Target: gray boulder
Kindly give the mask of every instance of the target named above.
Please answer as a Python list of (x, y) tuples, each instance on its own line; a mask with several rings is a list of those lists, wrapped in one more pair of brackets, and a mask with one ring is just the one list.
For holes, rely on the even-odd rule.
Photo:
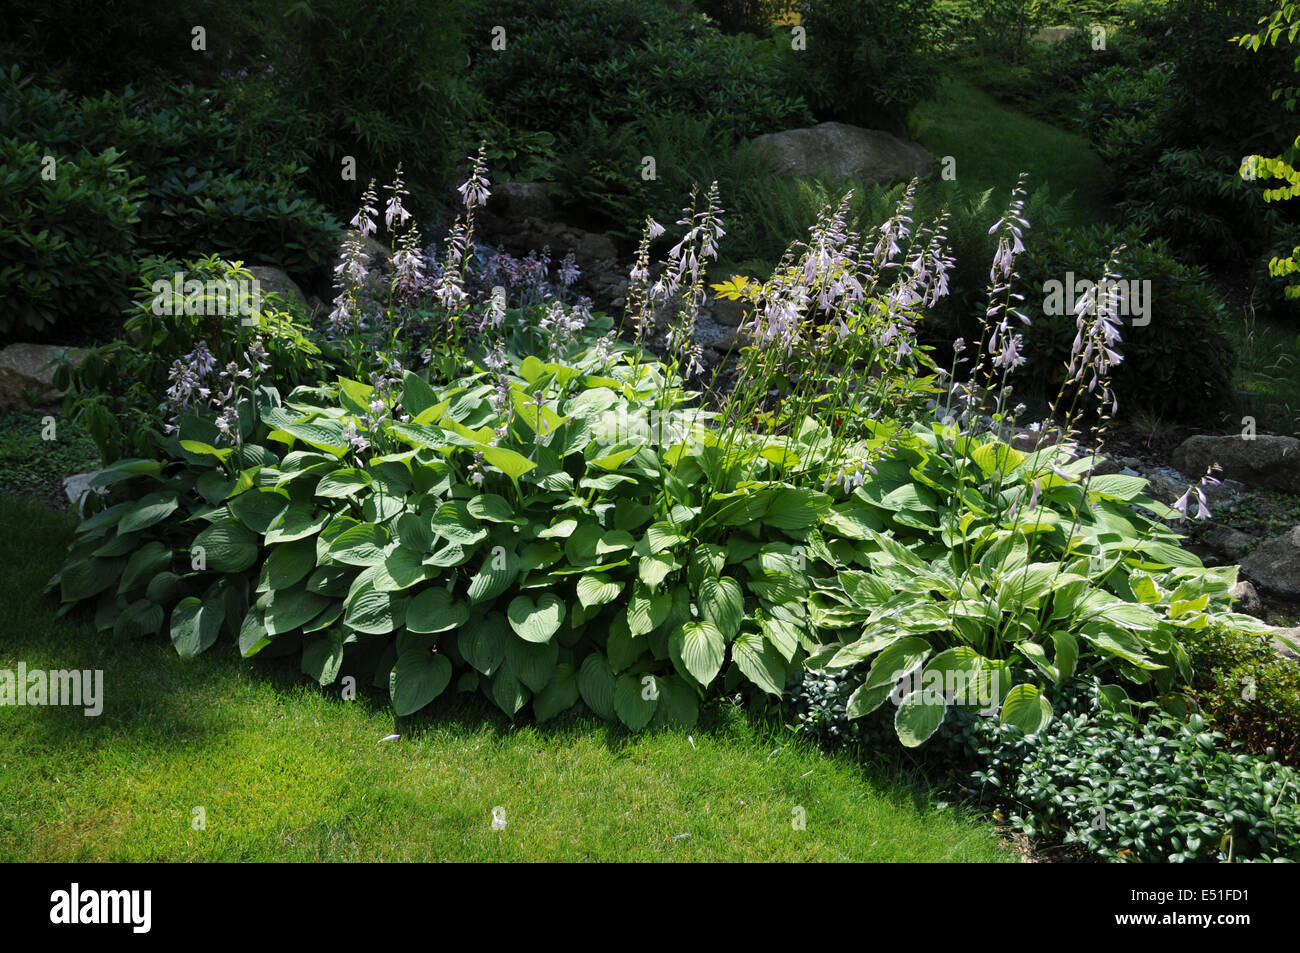
[(10, 345), (0, 350), (0, 410), (26, 410), (46, 408), (58, 402), (64, 393), (53, 386), (53, 367), (45, 367), (67, 351), (74, 362), (79, 364), (82, 354), (67, 348), (49, 345), (20, 343)]
[(1241, 571), (1259, 586), (1286, 599), (1300, 599), (1300, 526), (1296, 526), (1290, 533), (1264, 542), (1241, 562)]
[(300, 287), (281, 269), (271, 266), (247, 266), (246, 269), (258, 283), (259, 289), (262, 294), (274, 293), (284, 300), (290, 307), (295, 307), (304, 312), (310, 310), (308, 303)]
[(1252, 439), (1235, 436), (1198, 435), (1188, 438), (1174, 451), (1172, 462), (1180, 471), (1200, 477), (1213, 462), (1223, 467), (1222, 477), (1231, 478), (1250, 486), (1300, 494), (1300, 440), (1286, 436), (1257, 435)]
[(1200, 533), (1201, 542), (1230, 560), (1235, 562), (1241, 559), (1255, 542), (1256, 538), (1224, 524), (1210, 523)]
[(495, 182), (491, 187), (487, 208), (490, 213), (509, 220), (518, 221), (528, 217), (546, 219), (551, 217), (554, 211), (545, 186), (540, 182)]
[(1236, 583), (1230, 591), (1233, 608), (1242, 613), (1257, 617), (1262, 617), (1264, 610), (1263, 604), (1254, 586), (1249, 581), (1241, 580)]
[(807, 175), (822, 173), (852, 178), (868, 185), (928, 176), (934, 161), (930, 153), (917, 143), (901, 139), (887, 132), (872, 130), (841, 123), (827, 122), (813, 127), (790, 130), (758, 136), (753, 142), (755, 148), (769, 154), (774, 172), (779, 175)]

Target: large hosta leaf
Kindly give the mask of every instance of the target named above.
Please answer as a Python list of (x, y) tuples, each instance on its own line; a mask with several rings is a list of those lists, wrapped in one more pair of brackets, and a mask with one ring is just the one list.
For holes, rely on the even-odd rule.
[(710, 684), (721, 669), (725, 655), (726, 643), (722, 634), (714, 624), (705, 621), (686, 623), (678, 628), (669, 639), (669, 649), (672, 660), (680, 673), (690, 677), (703, 686)]
[(621, 675), (615, 684), (614, 702), (615, 710), (620, 720), (631, 730), (638, 730), (646, 726), (653, 716), (659, 699), (659, 691), (654, 677), (649, 675), (641, 676), (630, 674)]
[(548, 641), (559, 629), (563, 621), (565, 610), (563, 600), (551, 593), (545, 593), (536, 600), (524, 595), (516, 596), (508, 606), (507, 615), (512, 629), (524, 640), (538, 643)]
[(1053, 713), (1050, 705), (1036, 686), (1026, 683), (1017, 685), (1010, 690), (1003, 702), (1001, 716), (1002, 721), (1017, 727), (1027, 734), (1033, 734), (1045, 728), (1050, 721)]
[(895, 731), (904, 747), (917, 747), (933, 735), (942, 723), (947, 711), (947, 706), (943, 694), (931, 689), (920, 689), (907, 694), (901, 701), (895, 714)]
[(403, 653), (398, 657), (389, 677), (390, 694), (396, 713), (400, 716), (407, 716), (424, 707), (440, 695), (449, 683), (452, 672), (452, 665), (445, 656), (423, 649), (414, 649)]
[(173, 610), (171, 618), (171, 640), (181, 658), (192, 658), (212, 645), (219, 635), (224, 615), (218, 602), (207, 603), (195, 597), (187, 597), (179, 602)]
[(228, 518), (219, 520), (200, 533), (194, 540), (194, 546), (202, 548), (207, 570), (224, 573), (241, 573), (255, 564), (259, 555), (258, 538), (235, 519)]

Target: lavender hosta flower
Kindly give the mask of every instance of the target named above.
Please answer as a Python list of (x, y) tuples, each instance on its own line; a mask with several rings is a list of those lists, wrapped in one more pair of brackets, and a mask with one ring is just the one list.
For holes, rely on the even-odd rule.
[(256, 367), (258, 374), (263, 373), (269, 368), (269, 364), (264, 360), (268, 357), (268, 353), (260, 340), (254, 339), (246, 349), (244, 353), (245, 359), (251, 367)]
[(370, 447), (369, 441), (362, 435), (357, 430), (355, 423), (349, 422), (344, 431), (343, 435), (355, 452), (359, 453), (363, 452)]
[(1021, 353), (1023, 342), (1021, 334), (1014, 334), (1002, 339), (999, 352), (994, 359), (994, 366), (1010, 371), (1024, 364), (1026, 360)]
[(1086, 382), (1088, 392), (1093, 393), (1101, 383), (1104, 402), (1110, 396), (1112, 414), (1117, 408), (1117, 401), (1109, 391), (1109, 376), (1112, 368), (1124, 360), (1117, 349), (1121, 340), (1118, 285), (1118, 275), (1114, 269), (1122, 246), (1113, 250), (1101, 283), (1090, 290), (1075, 307), (1077, 333), (1071, 348), (1071, 353), (1067, 369), (1066, 382), (1073, 384)]
[(558, 276), (561, 282), (566, 288), (570, 287), (577, 281), (580, 276), (580, 270), (576, 263), (574, 252), (571, 249), (562, 260), (558, 272)]
[(425, 257), (419, 246), (419, 230), (413, 226), (403, 236), (393, 257), (393, 279), (395, 287), (406, 294), (413, 294), (418, 287), (424, 283), (425, 279), (424, 265)]
[(486, 176), (486, 168), (485, 149), (481, 146), (476, 156), (472, 158), (472, 169), (469, 177), (458, 189), (467, 210), (485, 206), (490, 196), (490, 183)]
[(364, 236), (369, 237), (375, 235), (377, 231), (375, 202), (378, 200), (375, 191), (375, 182), (372, 178), (363, 196), (362, 203), (356, 215), (349, 223)]
[(194, 350), (184, 356), (184, 361), (191, 366), (199, 378), (206, 377), (215, 366), (216, 361), (209, 348), (206, 340), (200, 340), (195, 346)]
[(389, 193), (385, 208), (385, 224), (387, 229), (391, 234), (394, 230), (394, 219), (400, 226), (411, 218), (411, 214), (405, 209), (402, 200), (402, 196), (409, 196), (409, 192), (405, 189), (401, 173), (401, 166), (399, 162), (395, 175), (394, 183), (384, 186), (384, 190)]

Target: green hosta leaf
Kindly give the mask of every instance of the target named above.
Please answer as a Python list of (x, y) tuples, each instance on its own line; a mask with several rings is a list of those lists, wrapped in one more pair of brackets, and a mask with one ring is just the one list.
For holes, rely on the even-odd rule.
[(242, 573), (256, 563), (259, 554), (258, 539), (252, 532), (234, 519), (227, 518), (215, 522), (195, 537), (194, 547), (202, 547), (207, 570), (224, 573)]
[(141, 497), (118, 521), (118, 532), (122, 534), (135, 532), (161, 522), (173, 513), (179, 507), (176, 491), (157, 491)]
[(875, 510), (857, 505), (845, 505), (847, 506), (830, 508), (822, 517), (823, 524), (842, 536), (857, 540), (868, 540), (870, 531), (880, 531), (884, 529), (884, 522)]
[(589, 574), (581, 577), (577, 584), (577, 595), (580, 603), (585, 609), (607, 604), (617, 598), (623, 588), (624, 583), (609, 580), (603, 577)]
[[(426, 634), (436, 633), (460, 627), (469, 619), (469, 608), (462, 602), (453, 599), (452, 595), (444, 588), (435, 587), (422, 591), (412, 599), (407, 607), (405, 625), (412, 632)], [(483, 674), (492, 674), (489, 670)]]
[(403, 591), (429, 578), (435, 571), (427, 568), (423, 563), (423, 557), (421, 553), (409, 547), (399, 545), (385, 556), (382, 563), (376, 569), (374, 580), (376, 589), (383, 591)]
[(265, 545), (287, 542), (314, 536), (324, 528), (331, 515), (327, 512), (316, 515), (315, 507), (309, 503), (294, 502), (266, 529)]
[(733, 577), (705, 578), (700, 585), (697, 596), (697, 601), (701, 616), (716, 627), (726, 641), (730, 641), (739, 630), (744, 619), (744, 599), (740, 585)]
[(535, 695), (533, 702), (533, 712), (538, 723), (542, 723), (570, 709), (579, 699), (578, 675), (570, 664), (560, 663), (555, 669), (553, 676), (542, 691)]
[(661, 584), (664, 580), (679, 565), (670, 553), (665, 552), (642, 558), (638, 560), (638, 576), (643, 583), (652, 588)]
[(656, 676), (655, 681), (658, 697), (655, 713), (651, 723), (652, 727), (690, 728), (697, 724), (699, 711), (699, 698), (695, 689), (682, 678), (675, 676)]
[(1002, 721), (1020, 728), (1025, 734), (1034, 734), (1046, 727), (1052, 717), (1052, 708), (1035, 685), (1023, 683), (1012, 688), (1003, 702), (1001, 717)]
[(1051, 635), (1055, 650), (1055, 666), (1058, 672), (1058, 683), (1073, 676), (1079, 655), (1078, 641), (1071, 633), (1061, 630), (1056, 630)]
[(511, 636), (506, 620), (498, 613), (493, 612), (470, 626), (463, 626), (459, 629), (457, 645), (462, 655), (471, 666), (486, 676), (491, 676), (505, 660), (507, 641)]
[(390, 541), (389, 533), (385, 528), (373, 523), (360, 523), (345, 530), (334, 539), (328, 550), (330, 557), (336, 561), (348, 565), (362, 567), (377, 566), (384, 562), (387, 547)]
[(450, 543), (469, 546), (488, 537), (488, 530), (480, 525), (476, 519), (469, 514), (467, 505), (462, 501), (450, 501), (440, 506), (431, 523), (431, 529), (434, 534)]
[(323, 687), (334, 683), (338, 676), (343, 661), (344, 645), (341, 635), (335, 630), (307, 640), (302, 652), (301, 671), (315, 680)]
[(127, 639), (156, 634), (161, 628), (165, 619), (165, 614), (161, 606), (147, 599), (140, 599), (131, 603), (121, 614), (114, 623), (113, 633), (115, 639)]
[(785, 664), (779, 652), (760, 633), (744, 632), (739, 635), (732, 644), (732, 657), (740, 671), (753, 683), (770, 694), (780, 697), (783, 693), (787, 676)]
[(193, 658), (214, 644), (220, 631), (225, 616), (217, 603), (208, 604), (195, 597), (187, 597), (177, 604), (171, 614), (171, 640), (181, 658)]
[(653, 716), (658, 703), (659, 693), (654, 677), (649, 675), (641, 676), (623, 674), (616, 682), (614, 696), (614, 706), (619, 719), (630, 729), (634, 731), (639, 730), (647, 725)]
[(943, 694), (932, 690), (918, 690), (910, 693), (901, 700), (895, 715), (895, 729), (900, 742), (906, 747), (917, 747), (934, 734), (943, 722), (947, 711), (947, 706)]
[(719, 629), (710, 621), (687, 623), (678, 628), (669, 639), (669, 651), (674, 664), (682, 675), (691, 677), (702, 686), (708, 686), (717, 675), (723, 663), (726, 649), (726, 641)]
[(671, 595), (665, 592), (653, 594), (643, 591), (637, 591), (632, 597), (627, 606), (627, 622), (629, 634), (633, 637), (648, 634), (662, 624), (667, 617), (671, 606)]
[(313, 539), (299, 539), (272, 547), (262, 569), (260, 589), (269, 590), (279, 590), (289, 588), (308, 576), (316, 566), (316, 547)]
[(404, 625), (408, 600), (392, 593), (377, 591), (371, 582), (366, 582), (354, 588), (346, 601), (344, 621), (346, 625), (359, 632), (374, 634), (386, 634), (397, 631)]
[(579, 672), (578, 685), (582, 699), (591, 710), (599, 716), (607, 720), (612, 720), (615, 716), (614, 700), (616, 680), (605, 658), (598, 652), (592, 652), (585, 657)]
[(479, 570), (470, 581), (468, 593), (471, 604), (489, 601), (505, 592), (518, 576), (520, 560), (516, 553), (508, 551), (503, 547), (493, 547), (488, 553)]
[(352, 468), (343, 468), (328, 474), (319, 481), (315, 491), (316, 497), (331, 498), (345, 498), (370, 489), (372, 482), (370, 475), (363, 470)]
[(233, 498), (228, 505), (231, 511), (245, 527), (260, 535), (265, 534), (270, 526), (290, 504), (287, 493), (266, 489), (252, 489)]
[(514, 481), (518, 481), (524, 475), (536, 468), (536, 464), (520, 454), (510, 449), (498, 447), (485, 447), (482, 451), (485, 461), (492, 466), (504, 473)]
[(429, 704), (443, 692), (449, 683), (452, 672), (452, 665), (445, 656), (423, 649), (414, 649), (403, 653), (399, 656), (389, 676), (390, 696), (397, 715), (408, 716)]
[(558, 660), (559, 646), (558, 642), (542, 643), (526, 642), (512, 635), (507, 635), (505, 660), (498, 675), (505, 673), (512, 674), (525, 686), (534, 692), (543, 690), (553, 675)]
[(889, 600), (896, 591), (881, 579), (866, 573), (846, 570), (838, 574), (839, 582), (854, 603), (865, 608), (877, 608)]
[(512, 719), (530, 700), (531, 694), (526, 686), (513, 673), (502, 668), (491, 678), (489, 693), (495, 704)]
[(513, 630), (524, 640), (532, 642), (547, 642), (558, 631), (563, 620), (565, 609), (563, 601), (552, 593), (545, 593), (536, 602), (528, 596), (521, 595), (512, 600), (507, 609), (507, 616)]
[(255, 610), (249, 612), (245, 617), (241, 625), (239, 636), (239, 649), (243, 657), (248, 658), (254, 656), (269, 644), (271, 639), (265, 628), (261, 613)]
[(831, 499), (829, 495), (808, 489), (782, 488), (776, 492), (762, 517), (763, 522), (784, 530), (793, 531), (806, 529), (816, 524), (824, 511), (830, 507)]
[(122, 557), (110, 558), (89, 557), (63, 566), (59, 580), (62, 602), (76, 602), (90, 597), (106, 589), (119, 579), (126, 560)]
[(917, 637), (907, 637), (892, 643), (878, 654), (869, 671), (866, 683), (869, 687), (892, 684), (923, 663), (932, 651), (930, 643), (924, 639)]
[(888, 683), (870, 688), (865, 682), (853, 692), (846, 705), (846, 714), (848, 718), (853, 719), (862, 717), (877, 709), (889, 696), (893, 689), (893, 683)]
[(279, 635), (299, 628), (314, 619), (330, 603), (327, 597), (303, 589), (291, 588), (272, 592), (270, 605), (266, 608), (264, 625), (269, 635)]
[(157, 574), (169, 569), (173, 558), (171, 551), (160, 542), (149, 542), (130, 557), (122, 574), (117, 592), (122, 595), (142, 586), (146, 586)]
[(484, 494), (475, 497), (467, 502), (467, 510), (470, 515), (480, 520), (499, 523), (511, 523), (515, 521), (515, 514), (510, 504), (501, 496), (494, 494)]
[(1088, 488), (1092, 493), (1124, 501), (1130, 501), (1144, 493), (1149, 481), (1140, 477), (1121, 474), (1093, 475), (1089, 480)]
[(892, 626), (884, 625), (870, 626), (862, 638), (839, 649), (826, 664), (826, 668), (844, 668), (853, 666), (899, 641), (903, 638), (903, 633)]

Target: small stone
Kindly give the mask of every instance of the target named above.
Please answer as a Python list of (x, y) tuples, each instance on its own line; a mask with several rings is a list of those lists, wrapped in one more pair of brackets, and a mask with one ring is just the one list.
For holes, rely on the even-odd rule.
[(1234, 608), (1242, 613), (1262, 618), (1264, 610), (1262, 602), (1255, 587), (1249, 582), (1245, 580), (1241, 580), (1234, 585), (1229, 593), (1232, 599)]
[(1200, 538), (1203, 543), (1234, 562), (1239, 560), (1247, 554), (1256, 541), (1256, 538), (1226, 525), (1211, 523), (1202, 529)]

